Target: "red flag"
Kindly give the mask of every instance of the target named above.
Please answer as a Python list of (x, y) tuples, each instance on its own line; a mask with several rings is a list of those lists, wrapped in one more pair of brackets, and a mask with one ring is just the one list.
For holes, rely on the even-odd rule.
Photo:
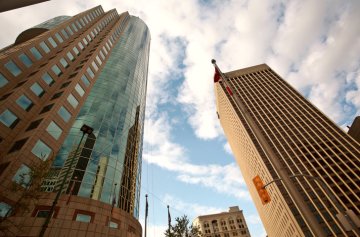
[(214, 82), (214, 83), (218, 82), (221, 78), (221, 76), (219, 71), (217, 67), (215, 67)]
[(231, 90), (227, 85), (226, 88), (226, 89), (231, 96), (233, 95), (232, 91)]

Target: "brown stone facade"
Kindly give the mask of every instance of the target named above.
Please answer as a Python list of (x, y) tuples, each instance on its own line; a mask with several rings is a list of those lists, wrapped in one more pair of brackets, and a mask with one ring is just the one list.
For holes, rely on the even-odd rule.
[[(45, 236), (58, 237), (69, 237), (74, 236), (78, 237), (99, 236), (107, 236), (142, 237), (142, 229), (140, 224), (133, 216), (118, 208), (112, 208), (112, 206), (96, 200), (76, 196), (72, 196), (69, 202), (69, 195), (62, 195), (55, 210), (54, 214), (46, 231)], [(15, 216), (8, 218), (12, 223), (7, 222), (4, 233), (0, 233), (0, 236), (38, 236), (46, 218), (37, 217), (40, 210), (49, 210), (55, 197), (55, 193), (46, 193), (37, 201), (42, 205), (37, 205), (32, 211), (20, 216)], [(92, 217), (89, 222), (76, 221), (77, 214), (81, 214)], [(117, 226), (109, 227), (109, 221), (117, 224)]]

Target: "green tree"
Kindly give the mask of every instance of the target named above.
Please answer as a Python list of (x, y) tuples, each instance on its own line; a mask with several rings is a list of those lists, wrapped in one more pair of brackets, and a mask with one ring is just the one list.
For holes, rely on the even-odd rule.
[(175, 225), (170, 227), (170, 234), (168, 228), (164, 233), (166, 237), (201, 237), (203, 236), (200, 230), (197, 226), (192, 226), (187, 216), (185, 215), (181, 217), (178, 217), (175, 219), (176, 223)]

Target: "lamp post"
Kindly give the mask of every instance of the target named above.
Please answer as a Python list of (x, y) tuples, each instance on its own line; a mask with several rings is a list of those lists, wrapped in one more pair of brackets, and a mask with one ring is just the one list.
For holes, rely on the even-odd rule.
[(85, 124), (84, 123), (80, 129), (81, 133), (82, 131), (82, 136), (79, 142), (75, 152), (72, 157), (70, 163), (70, 164), (67, 169), (65, 175), (63, 179), (60, 187), (54, 200), (49, 212), (47, 216), (40, 232), (39, 237), (43, 237), (47, 228), (51, 218), (54, 212), (56, 205), (61, 194), (64, 186), (69, 174), (70, 170), (73, 165), (74, 161), (79, 149), (85, 135), (86, 134), (91, 135), (94, 129), (91, 127)]

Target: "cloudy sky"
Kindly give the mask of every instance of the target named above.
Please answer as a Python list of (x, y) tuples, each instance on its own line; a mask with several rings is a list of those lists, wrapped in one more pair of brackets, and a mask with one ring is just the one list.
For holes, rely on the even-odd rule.
[[(48, 2), (0, 14), (0, 48), (12, 43), (20, 32), (57, 15), (72, 15), (101, 4), (105, 11), (115, 8), (120, 12), (127, 11), (132, 15), (141, 17), (149, 27), (152, 35), (147, 104), (144, 152), (143, 156), (142, 197), (148, 192), (149, 202), (148, 237), (161, 237), (167, 223), (167, 214), (166, 205), (170, 205), (172, 218), (186, 214), (192, 219), (199, 215), (227, 211), (228, 207), (236, 205), (243, 209), (252, 236), (257, 237), (266, 235), (232, 155), (216, 116), (212, 78), (214, 71), (210, 61), (214, 57), (223, 71), (228, 71), (259, 64), (266, 63), (277, 72), (341, 127), (346, 130), (346, 125), (350, 125), (355, 116), (360, 114), (360, 1), (332, 0), (300, 0), (288, 1), (256, 0), (252, 1), (240, 0), (185, 0), (52, 0)], [(144, 209), (144, 201), (142, 200), (142, 214)], [(139, 218), (143, 222), (143, 213)]]

